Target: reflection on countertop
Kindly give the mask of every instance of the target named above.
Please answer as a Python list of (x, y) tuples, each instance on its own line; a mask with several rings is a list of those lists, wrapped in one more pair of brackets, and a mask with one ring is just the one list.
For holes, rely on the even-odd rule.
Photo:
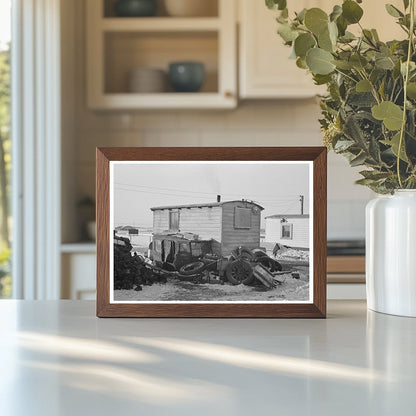
[[(96, 319), (95, 303), (86, 301), (0, 301), (1, 366), (0, 391), (6, 395), (0, 402), (0, 415), (85, 414), (89, 413), (102, 415), (127, 414), (211, 415), (221, 409), (221, 414), (240, 415), (263, 414), (271, 411), (287, 415), (415, 415), (414, 387), (416, 383), (416, 319), (384, 315), (367, 310), (364, 301), (328, 301), (328, 319)], [(48, 400), (37, 400), (47, 396)]]

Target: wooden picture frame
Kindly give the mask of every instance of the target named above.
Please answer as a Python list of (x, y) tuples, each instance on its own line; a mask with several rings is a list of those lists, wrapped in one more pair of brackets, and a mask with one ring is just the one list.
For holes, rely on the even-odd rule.
[[(229, 148), (97, 148), (96, 154), (97, 158), (96, 194), (97, 206), (97, 317), (158, 317), (233, 318), (326, 318), (326, 224), (327, 202), (326, 196), (327, 182), (327, 150), (323, 147), (251, 147)], [(220, 166), (225, 165), (241, 164), (251, 170), (251, 164), (264, 168), (266, 164), (287, 166), (297, 164), (307, 164), (311, 167), (309, 171), (310, 207), (311, 217), (309, 221), (311, 257), (308, 277), (313, 275), (313, 281), (308, 281), (310, 296), (307, 301), (258, 301), (229, 301), (221, 302), (189, 301), (167, 302), (157, 301), (132, 303), (128, 302), (115, 302), (111, 293), (115, 293), (114, 288), (114, 279), (113, 252), (115, 233), (111, 215), (112, 205), (112, 174), (114, 167), (123, 164), (136, 164), (138, 170), (143, 164), (173, 163), (186, 165), (205, 162)], [(270, 216), (280, 218), (282, 222), (287, 221), (283, 215)], [(257, 204), (247, 199), (241, 199), (246, 204)], [(253, 213), (260, 209), (254, 206)], [(153, 228), (152, 239), (156, 233)], [(202, 203), (200, 208), (208, 205)], [(217, 204), (207, 204), (212, 207)]]

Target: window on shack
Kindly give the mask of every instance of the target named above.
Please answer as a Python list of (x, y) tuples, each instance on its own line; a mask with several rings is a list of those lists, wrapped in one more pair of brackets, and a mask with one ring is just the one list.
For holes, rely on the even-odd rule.
[(289, 224), (287, 223), (281, 225), (281, 238), (284, 239), (293, 239), (293, 224)]
[(235, 208), (234, 217), (234, 228), (237, 229), (250, 229), (251, 227), (251, 209), (249, 208), (243, 208), (237, 207)]
[(178, 231), (179, 229), (179, 211), (175, 210), (177, 211), (169, 211), (169, 230), (172, 231)]

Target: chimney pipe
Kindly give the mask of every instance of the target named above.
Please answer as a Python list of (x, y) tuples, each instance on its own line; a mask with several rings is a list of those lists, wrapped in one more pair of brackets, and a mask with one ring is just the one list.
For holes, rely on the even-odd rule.
[(217, 203), (220, 203), (221, 201), (221, 195), (217, 195)]

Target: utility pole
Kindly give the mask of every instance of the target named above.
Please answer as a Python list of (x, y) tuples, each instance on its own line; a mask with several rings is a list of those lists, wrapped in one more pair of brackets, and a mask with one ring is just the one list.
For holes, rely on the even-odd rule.
[(301, 215), (304, 215), (304, 196), (302, 195), (300, 195), (301, 212)]

